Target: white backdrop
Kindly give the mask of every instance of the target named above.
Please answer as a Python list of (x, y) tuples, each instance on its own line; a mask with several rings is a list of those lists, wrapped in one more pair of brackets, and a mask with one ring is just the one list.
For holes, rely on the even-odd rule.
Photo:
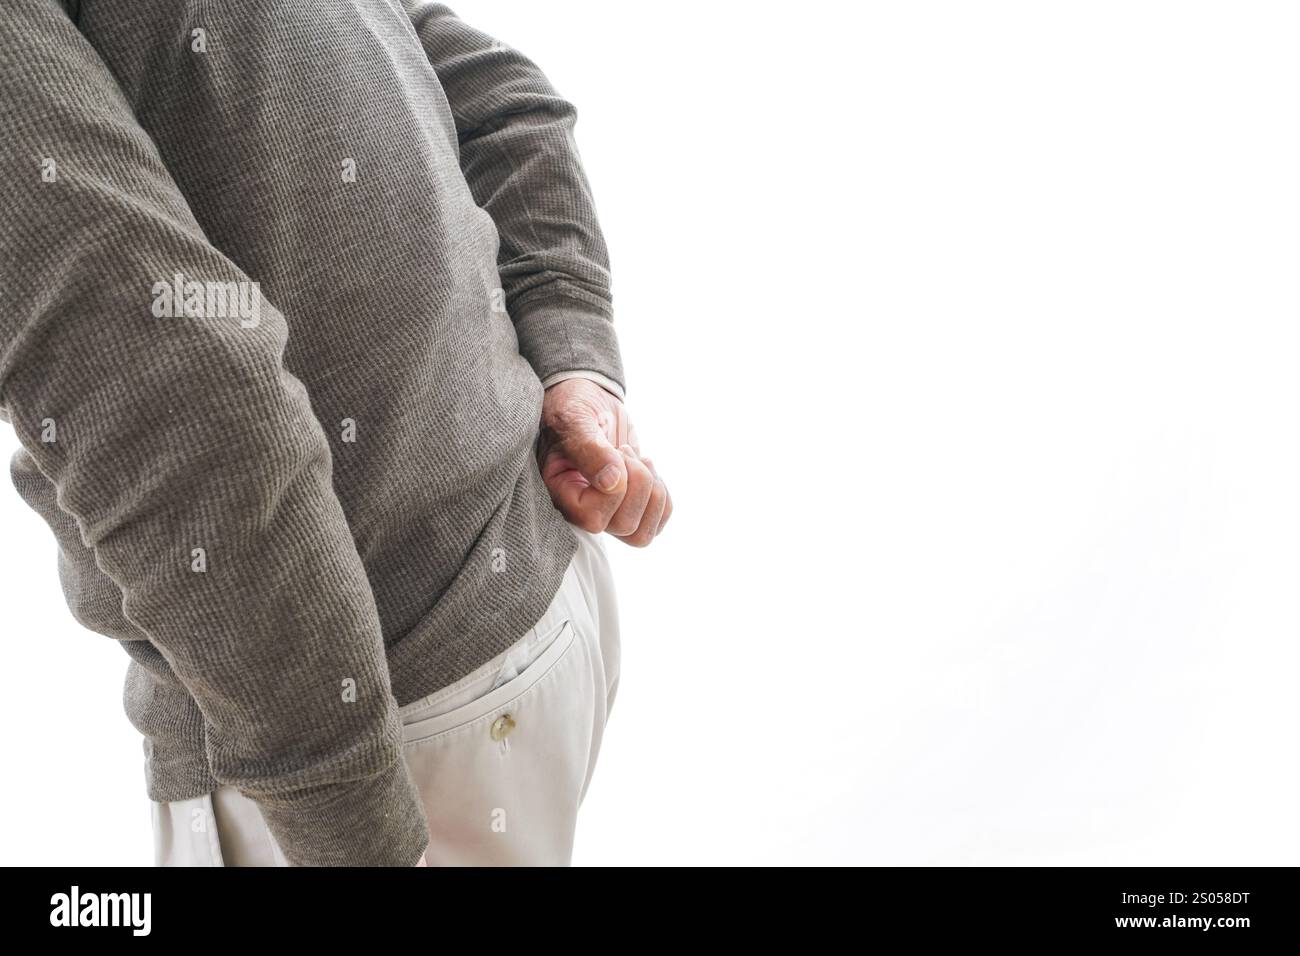
[[(460, 16), (530, 54), (580, 110), (578, 137), (610, 242), (632, 417), (677, 500), (670, 530), (645, 553), (612, 542), (625, 625), (622, 686), (580, 827), (575, 863), (1297, 864), (1296, 755), (1300, 556), (1297, 347), (1300, 176), (1298, 7), (1282, 2), (705, 3), (678, 5), (458, 0)], [(58, 588), (53, 537), (10, 488), (0, 486), (0, 632), (6, 657), (0, 835), (4, 864), (147, 864), (152, 856), (139, 741), (120, 710), (124, 652), (74, 624)]]

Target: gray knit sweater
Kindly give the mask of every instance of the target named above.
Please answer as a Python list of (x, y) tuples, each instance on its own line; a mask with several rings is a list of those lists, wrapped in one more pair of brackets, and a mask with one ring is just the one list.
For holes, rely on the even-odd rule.
[(422, 810), (401, 758), (396, 708), (455, 680), (510, 645), (539, 618), (557, 588), (575, 541), (541, 484), (533, 457), (544, 380), (581, 369), (623, 382), (610, 312), (606, 255), (572, 137), (574, 112), (527, 59), (460, 22), (445, 6), (389, 0), (8, 0), (0, 17), (0, 407), (24, 446), (11, 465), (18, 492), (49, 522), (59, 542), (59, 571), (75, 617), (128, 650), (127, 714), (145, 736), (152, 799), (186, 799), (228, 782), (254, 798), (293, 864), (414, 864), (428, 840)]

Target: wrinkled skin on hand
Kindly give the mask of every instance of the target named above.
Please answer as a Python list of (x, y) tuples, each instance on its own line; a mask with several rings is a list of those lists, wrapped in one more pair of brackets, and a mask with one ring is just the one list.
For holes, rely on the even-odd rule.
[(554, 504), (571, 523), (591, 533), (607, 532), (634, 547), (646, 547), (661, 533), (673, 510), (669, 492), (650, 459), (642, 455), (637, 436), (622, 401), (595, 382), (576, 378), (560, 382), (545, 391), (538, 451), (539, 468)]

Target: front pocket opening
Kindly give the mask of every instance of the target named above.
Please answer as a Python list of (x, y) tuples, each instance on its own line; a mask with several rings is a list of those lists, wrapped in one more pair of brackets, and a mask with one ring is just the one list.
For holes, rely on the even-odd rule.
[(565, 620), (556, 629), (554, 638), (530, 660), (517, 675), (476, 698), (445, 712), (426, 716), (415, 715), (403, 723), (403, 743), (414, 743), (454, 730), (487, 715), (512, 702), (526, 692), (550, 670), (574, 644), (575, 633), (570, 620)]

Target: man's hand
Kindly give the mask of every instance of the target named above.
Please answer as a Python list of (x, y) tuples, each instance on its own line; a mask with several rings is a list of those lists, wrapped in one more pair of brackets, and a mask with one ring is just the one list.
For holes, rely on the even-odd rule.
[(538, 455), (542, 477), (557, 508), (570, 522), (594, 534), (606, 531), (631, 545), (644, 548), (661, 532), (672, 511), (671, 497), (650, 460), (641, 456), (637, 437), (621, 400), (594, 382), (577, 378), (563, 381), (545, 390)]

